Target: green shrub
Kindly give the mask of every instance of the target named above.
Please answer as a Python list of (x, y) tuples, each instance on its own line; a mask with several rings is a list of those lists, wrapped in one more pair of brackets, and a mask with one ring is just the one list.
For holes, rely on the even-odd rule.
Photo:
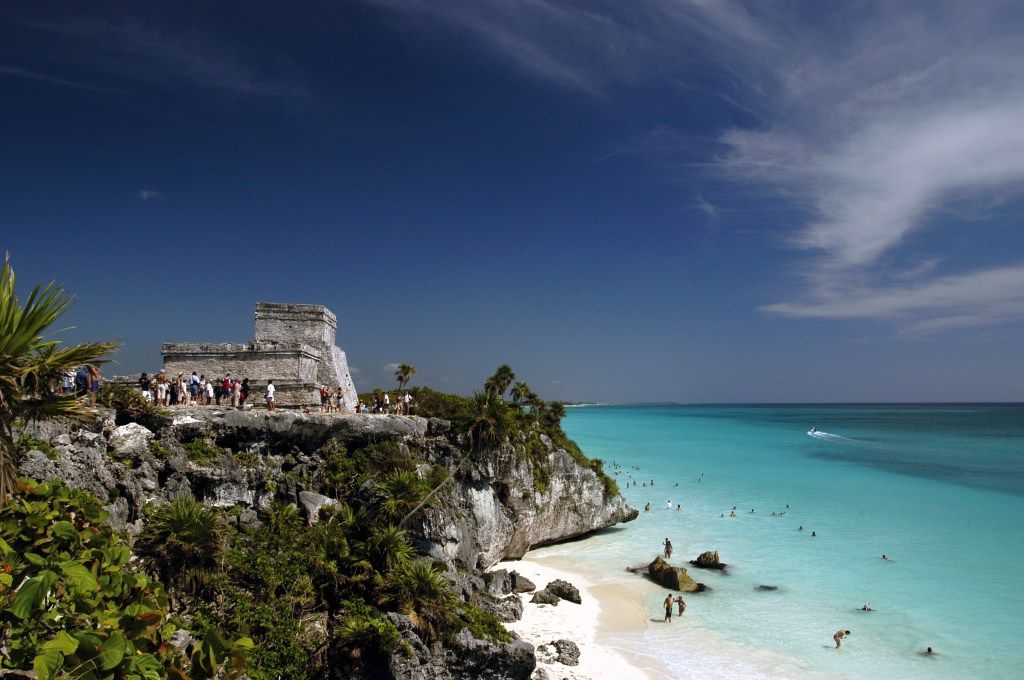
[(59, 452), (52, 447), (48, 442), (34, 438), (26, 434), (20, 437), (17, 443), (18, 447), (23, 451), (37, 450), (43, 453), (48, 459), (55, 460), (59, 457)]
[(172, 456), (172, 452), (156, 440), (151, 440), (149, 443), (149, 450), (154, 456), (160, 459), (168, 459)]
[(213, 467), (223, 452), (220, 448), (212, 444), (202, 437), (198, 437), (182, 445), (188, 460), (198, 465), (206, 467)]
[(61, 677), (84, 677), (108, 680), (119, 678), (154, 678), (166, 676), (171, 667), (187, 672), (192, 678), (211, 678), (221, 668), (226, 656), (233, 656), (234, 671), (225, 677), (236, 677), (244, 667), (243, 658), (249, 639), (222, 645), (212, 639), (200, 641), (197, 647), (209, 653), (194, 661), (176, 655), (164, 642), (177, 628), (167, 615), (167, 596), (162, 585), (135, 568), (130, 561), (131, 554), (121, 537), (106, 524), (107, 514), (93, 496), (64, 486), (59, 480), (41, 484), (22, 478), (15, 483), (13, 499), (0, 509), (0, 603), (0, 628), (7, 638), (6, 656), (0, 656), (0, 667), (34, 671), (39, 680)]
[(232, 455), (234, 464), (239, 468), (252, 469), (260, 466), (261, 460), (258, 456), (248, 451), (240, 451)]
[(512, 641), (512, 637), (497, 616), (470, 603), (462, 603), (459, 613), (459, 617), (475, 638), (488, 641), (498, 645)]
[(97, 401), (101, 404), (116, 409), (115, 419), (116, 425), (122, 425), (132, 422), (138, 423), (155, 432), (172, 425), (172, 417), (165, 411), (156, 407), (147, 401), (136, 388), (130, 385), (119, 383), (102, 383)]

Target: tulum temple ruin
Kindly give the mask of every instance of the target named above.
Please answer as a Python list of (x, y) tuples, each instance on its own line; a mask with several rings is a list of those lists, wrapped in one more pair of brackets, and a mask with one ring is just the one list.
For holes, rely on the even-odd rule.
[(180, 372), (188, 376), (194, 371), (209, 378), (223, 378), (228, 372), (235, 379), (249, 378), (253, 403), (260, 403), (267, 380), (273, 380), (276, 390), (275, 400), (279, 406), (311, 406), (320, 404), (319, 389), (325, 384), (336, 390), (341, 386), (347, 411), (353, 411), (358, 398), (344, 352), (336, 344), (337, 317), (323, 305), (284, 304), (259, 302), (255, 309), (255, 339), (248, 343), (163, 343), (161, 350), (165, 371), (172, 376)]

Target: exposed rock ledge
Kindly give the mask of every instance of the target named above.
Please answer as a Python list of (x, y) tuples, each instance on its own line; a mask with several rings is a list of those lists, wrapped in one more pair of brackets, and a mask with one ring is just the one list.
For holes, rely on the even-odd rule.
[[(331, 501), (321, 480), (323, 461), (316, 451), (331, 438), (352, 450), (392, 436), (419, 451), (426, 462), (454, 471), (453, 480), (439, 492), (440, 503), (426, 508), (407, 526), (422, 552), (466, 568), (488, 567), (503, 559), (518, 558), (532, 547), (577, 537), (637, 517), (621, 496), (608, 496), (596, 472), (578, 465), (571, 455), (542, 437), (548, 456), (538, 464), (524, 458), (509, 444), (471, 456), (465, 456), (466, 440), (443, 420), (387, 415), (336, 415), (293, 412), (247, 412), (229, 408), (202, 407), (173, 409), (173, 424), (155, 433), (135, 424), (114, 427), (113, 413), (105, 410), (91, 431), (45, 422), (27, 429), (34, 437), (49, 442), (58, 455), (50, 457), (39, 451), (28, 452), (21, 460), (20, 473), (38, 479), (62, 478), (68, 485), (108, 498), (113, 524), (126, 527), (138, 521), (145, 501), (165, 502), (178, 494), (190, 494), (211, 504), (240, 508), (239, 522), (256, 521), (255, 509), (266, 508), (276, 498), (304, 505), (314, 521), (315, 509)], [(200, 438), (222, 447), (224, 455), (204, 465), (187, 460), (183, 445)], [(535, 486), (536, 465), (546, 466), (550, 475), (542, 491)], [(154, 455), (149, 442), (156, 441), (170, 457)]]

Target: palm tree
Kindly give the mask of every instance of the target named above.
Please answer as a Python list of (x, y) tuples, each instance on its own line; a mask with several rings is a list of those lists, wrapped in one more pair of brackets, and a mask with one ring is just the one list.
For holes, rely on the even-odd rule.
[(382, 486), (386, 496), (380, 507), (381, 513), (386, 520), (391, 521), (397, 520), (417, 506), (426, 494), (425, 483), (414, 471), (397, 470), (387, 475), (384, 480)]
[(515, 375), (510, 366), (506, 364), (502, 364), (496, 371), (485, 383), (485, 390), (493, 393), (503, 400), (505, 392), (515, 379)]
[(194, 581), (217, 569), (221, 558), (225, 550), (229, 532), (219, 512), (190, 496), (180, 496), (168, 504), (155, 509), (136, 540), (135, 548), (148, 570), (159, 575), (161, 581), (165, 584), (183, 586), (186, 581)]
[(510, 394), (511, 399), (518, 405), (529, 400), (529, 397), (532, 393), (526, 382), (518, 381), (513, 384)]
[(471, 450), (478, 451), (499, 445), (507, 436), (511, 429), (512, 423), (512, 415), (510, 409), (495, 392), (487, 391), (474, 395), (474, 420), (470, 426), (469, 432), (470, 446)]
[(369, 538), (365, 544), (365, 556), (379, 574), (385, 575), (393, 569), (406, 563), (410, 560), (415, 552), (409, 543), (403, 530), (391, 525), (373, 527)]
[(416, 369), (412, 366), (402, 362), (395, 371), (396, 378), (400, 384), (400, 389), (404, 389), (412, 375), (415, 375)]
[(420, 559), (405, 564), (395, 569), (388, 577), (381, 603), (395, 605), (400, 612), (409, 614), (415, 626), (431, 640), (438, 638), (439, 634), (457, 619), (457, 610), (459, 598), (452, 589), (452, 582), (428, 559)]
[(15, 291), (15, 276), (6, 255), (0, 278), (0, 504), (7, 499), (15, 479), (19, 452), (14, 436), (14, 427), (59, 416), (81, 418), (89, 417), (93, 411), (88, 405), (60, 392), (61, 379), (64, 374), (80, 366), (97, 363), (117, 347), (117, 342), (95, 342), (60, 348), (60, 341), (44, 339), (42, 334), (74, 303), (73, 297), (53, 282), (45, 287), (37, 284), (22, 308)]

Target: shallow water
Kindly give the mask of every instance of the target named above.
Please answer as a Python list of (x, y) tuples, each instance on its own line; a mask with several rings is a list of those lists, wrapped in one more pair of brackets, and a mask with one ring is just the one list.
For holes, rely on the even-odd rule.
[[(1018, 644), (1023, 631), (1024, 587), (1018, 573), (1024, 554), (1024, 407), (1019, 405), (857, 406), (690, 406), (638, 405), (571, 408), (562, 425), (590, 457), (603, 459), (632, 506), (642, 509), (637, 521), (579, 541), (538, 551), (571, 559), (594, 582), (624, 582), (633, 585), (652, 615), (640, 631), (615, 633), (606, 642), (645, 655), (653, 655), (677, 678), (804, 677), (904, 678), (1024, 678), (1024, 654)], [(726, 574), (690, 568), (691, 575), (712, 587), (712, 592), (687, 596), (687, 615), (669, 625), (659, 621), (665, 592), (624, 571), (625, 567), (646, 564), (659, 554), (665, 536), (674, 544), (673, 564), (684, 566), (704, 550), (715, 549), (729, 566)], [(853, 631), (841, 649), (835, 650), (831, 635), (840, 628)], [(939, 653), (933, 657), (920, 654), (929, 645)], [(683, 509), (665, 509), (668, 499)], [(857, 611), (867, 602), (877, 611)]]

